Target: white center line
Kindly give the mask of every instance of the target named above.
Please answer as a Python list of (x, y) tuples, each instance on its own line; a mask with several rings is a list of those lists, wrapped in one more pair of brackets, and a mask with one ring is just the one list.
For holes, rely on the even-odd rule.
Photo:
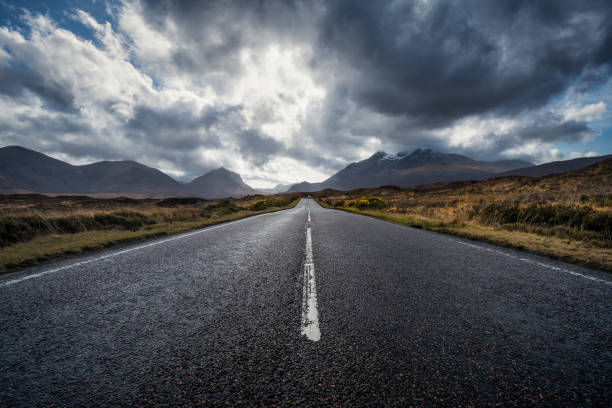
[(320, 340), (321, 335), (320, 333), (318, 317), (317, 300), (315, 277), (315, 271), (313, 257), (311, 228), (307, 226), (306, 233), (306, 243), (303, 282), (303, 297), (301, 323), (301, 334), (306, 336), (310, 340), (315, 342)]
[(117, 256), (123, 254), (153, 246), (188, 237), (231, 225), (262, 216), (272, 214), (274, 213), (266, 213), (253, 216), (215, 226), (210, 227), (198, 230), (194, 232), (187, 233), (161, 240), (123, 250), (113, 252), (109, 254), (94, 258), (71, 264), (56, 268), (50, 269), (37, 273), (6, 281), (0, 283), (0, 287), (5, 287), (31, 279), (41, 277), (50, 274), (99, 261)]
[(311, 222), (311, 217), (310, 210), (308, 207), (308, 211), (307, 222)]

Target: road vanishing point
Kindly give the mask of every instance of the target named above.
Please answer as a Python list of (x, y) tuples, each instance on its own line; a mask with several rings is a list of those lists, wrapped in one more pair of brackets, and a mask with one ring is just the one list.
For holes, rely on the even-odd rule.
[(322, 208), (311, 199), (303, 199), (292, 209), (261, 215), (182, 234), (0, 276), (0, 406), (7, 407), (68, 406), (516, 406), (612, 406), (612, 275), (490, 245), (397, 225), (354, 214)]

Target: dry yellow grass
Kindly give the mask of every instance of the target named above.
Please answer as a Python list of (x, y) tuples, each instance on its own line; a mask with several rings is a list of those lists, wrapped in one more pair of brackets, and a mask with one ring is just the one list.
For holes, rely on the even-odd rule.
[[(610, 234), (612, 215), (612, 159), (587, 168), (562, 174), (537, 178), (513, 177), (470, 182), (442, 183), (412, 188), (385, 187), (344, 192), (329, 190), (313, 193), (319, 202), (325, 206), (375, 217), (391, 222), (490, 242), (498, 245), (526, 250), (565, 261), (605, 270), (612, 271), (612, 238)], [(484, 217), (491, 206), (499, 206), (503, 209), (531, 209), (543, 219), (538, 222), (497, 222), (494, 217)], [(377, 196), (389, 203), (386, 209), (357, 209), (354, 205), (362, 196)], [(590, 225), (557, 222), (556, 216), (563, 211), (578, 214), (588, 214)], [(337, 207), (333, 206), (342, 200), (344, 205)], [(543, 217), (547, 211), (552, 214), (547, 218)], [(592, 219), (598, 224), (594, 226)]]
[[(397, 213), (381, 210), (360, 210), (352, 208), (342, 208), (342, 210), (373, 217), (397, 224), (439, 232), (491, 243), (506, 247), (524, 250), (560, 260), (612, 272), (612, 249), (598, 246), (590, 243), (577, 240), (572, 240), (517, 231), (509, 231), (504, 229), (480, 225), (469, 222), (447, 223), (437, 219), (420, 216)], [(332, 208), (324, 202), (319, 202), (324, 206)]]
[[(259, 211), (241, 210), (227, 214), (207, 214), (209, 217), (202, 217), (198, 208), (138, 208), (134, 207), (128, 209), (159, 220), (159, 222), (135, 230), (121, 229), (94, 230), (67, 234), (55, 234), (38, 236), (26, 242), (20, 242), (0, 248), (0, 273), (22, 267), (35, 265), (48, 260), (137, 241), (184, 232), (216, 224), (235, 220), (255, 215), (291, 208), (295, 206), (299, 200), (295, 200), (286, 206), (270, 208)], [(114, 212), (107, 209), (76, 209), (72, 206), (72, 211), (65, 209), (50, 209), (41, 213), (46, 217), (86, 215)], [(25, 207), (17, 211), (21, 214), (29, 214), (33, 211)], [(126, 211), (126, 207), (121, 207), (120, 210)]]

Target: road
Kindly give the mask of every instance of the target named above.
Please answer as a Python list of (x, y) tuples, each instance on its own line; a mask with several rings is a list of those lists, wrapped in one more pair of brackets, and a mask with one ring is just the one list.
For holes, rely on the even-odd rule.
[(0, 277), (0, 406), (174, 406), (178, 405), (311, 406), (456, 406), (465, 405), (612, 406), (612, 278), (609, 274), (436, 233), (404, 227), (353, 214), (320, 208), (314, 201), (304, 199), (293, 209), (254, 217), (177, 236), (69, 260)]

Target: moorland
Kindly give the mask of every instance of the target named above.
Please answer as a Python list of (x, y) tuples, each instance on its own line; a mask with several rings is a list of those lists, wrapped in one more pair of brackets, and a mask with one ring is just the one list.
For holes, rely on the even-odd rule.
[(592, 166), (564, 173), (538, 177), (513, 176), (492, 178), (487, 180), (431, 184), (413, 188), (401, 188), (389, 186), (348, 191), (324, 190), (313, 194), (320, 204), (327, 207), (358, 213), (413, 227), (422, 228), (530, 251), (558, 259), (601, 269), (612, 271), (612, 160), (606, 160)]
[(267, 212), (289, 208), (297, 204), (299, 194), (289, 194), (273, 196), (254, 195), (236, 199), (207, 200), (187, 197), (155, 199), (137, 199), (124, 197), (108, 198), (97, 198), (85, 196), (49, 196), (37, 194), (15, 194), (11, 195), (0, 195), (0, 273), (26, 266), (32, 266), (51, 259), (80, 254), (84, 252), (186, 231)]

